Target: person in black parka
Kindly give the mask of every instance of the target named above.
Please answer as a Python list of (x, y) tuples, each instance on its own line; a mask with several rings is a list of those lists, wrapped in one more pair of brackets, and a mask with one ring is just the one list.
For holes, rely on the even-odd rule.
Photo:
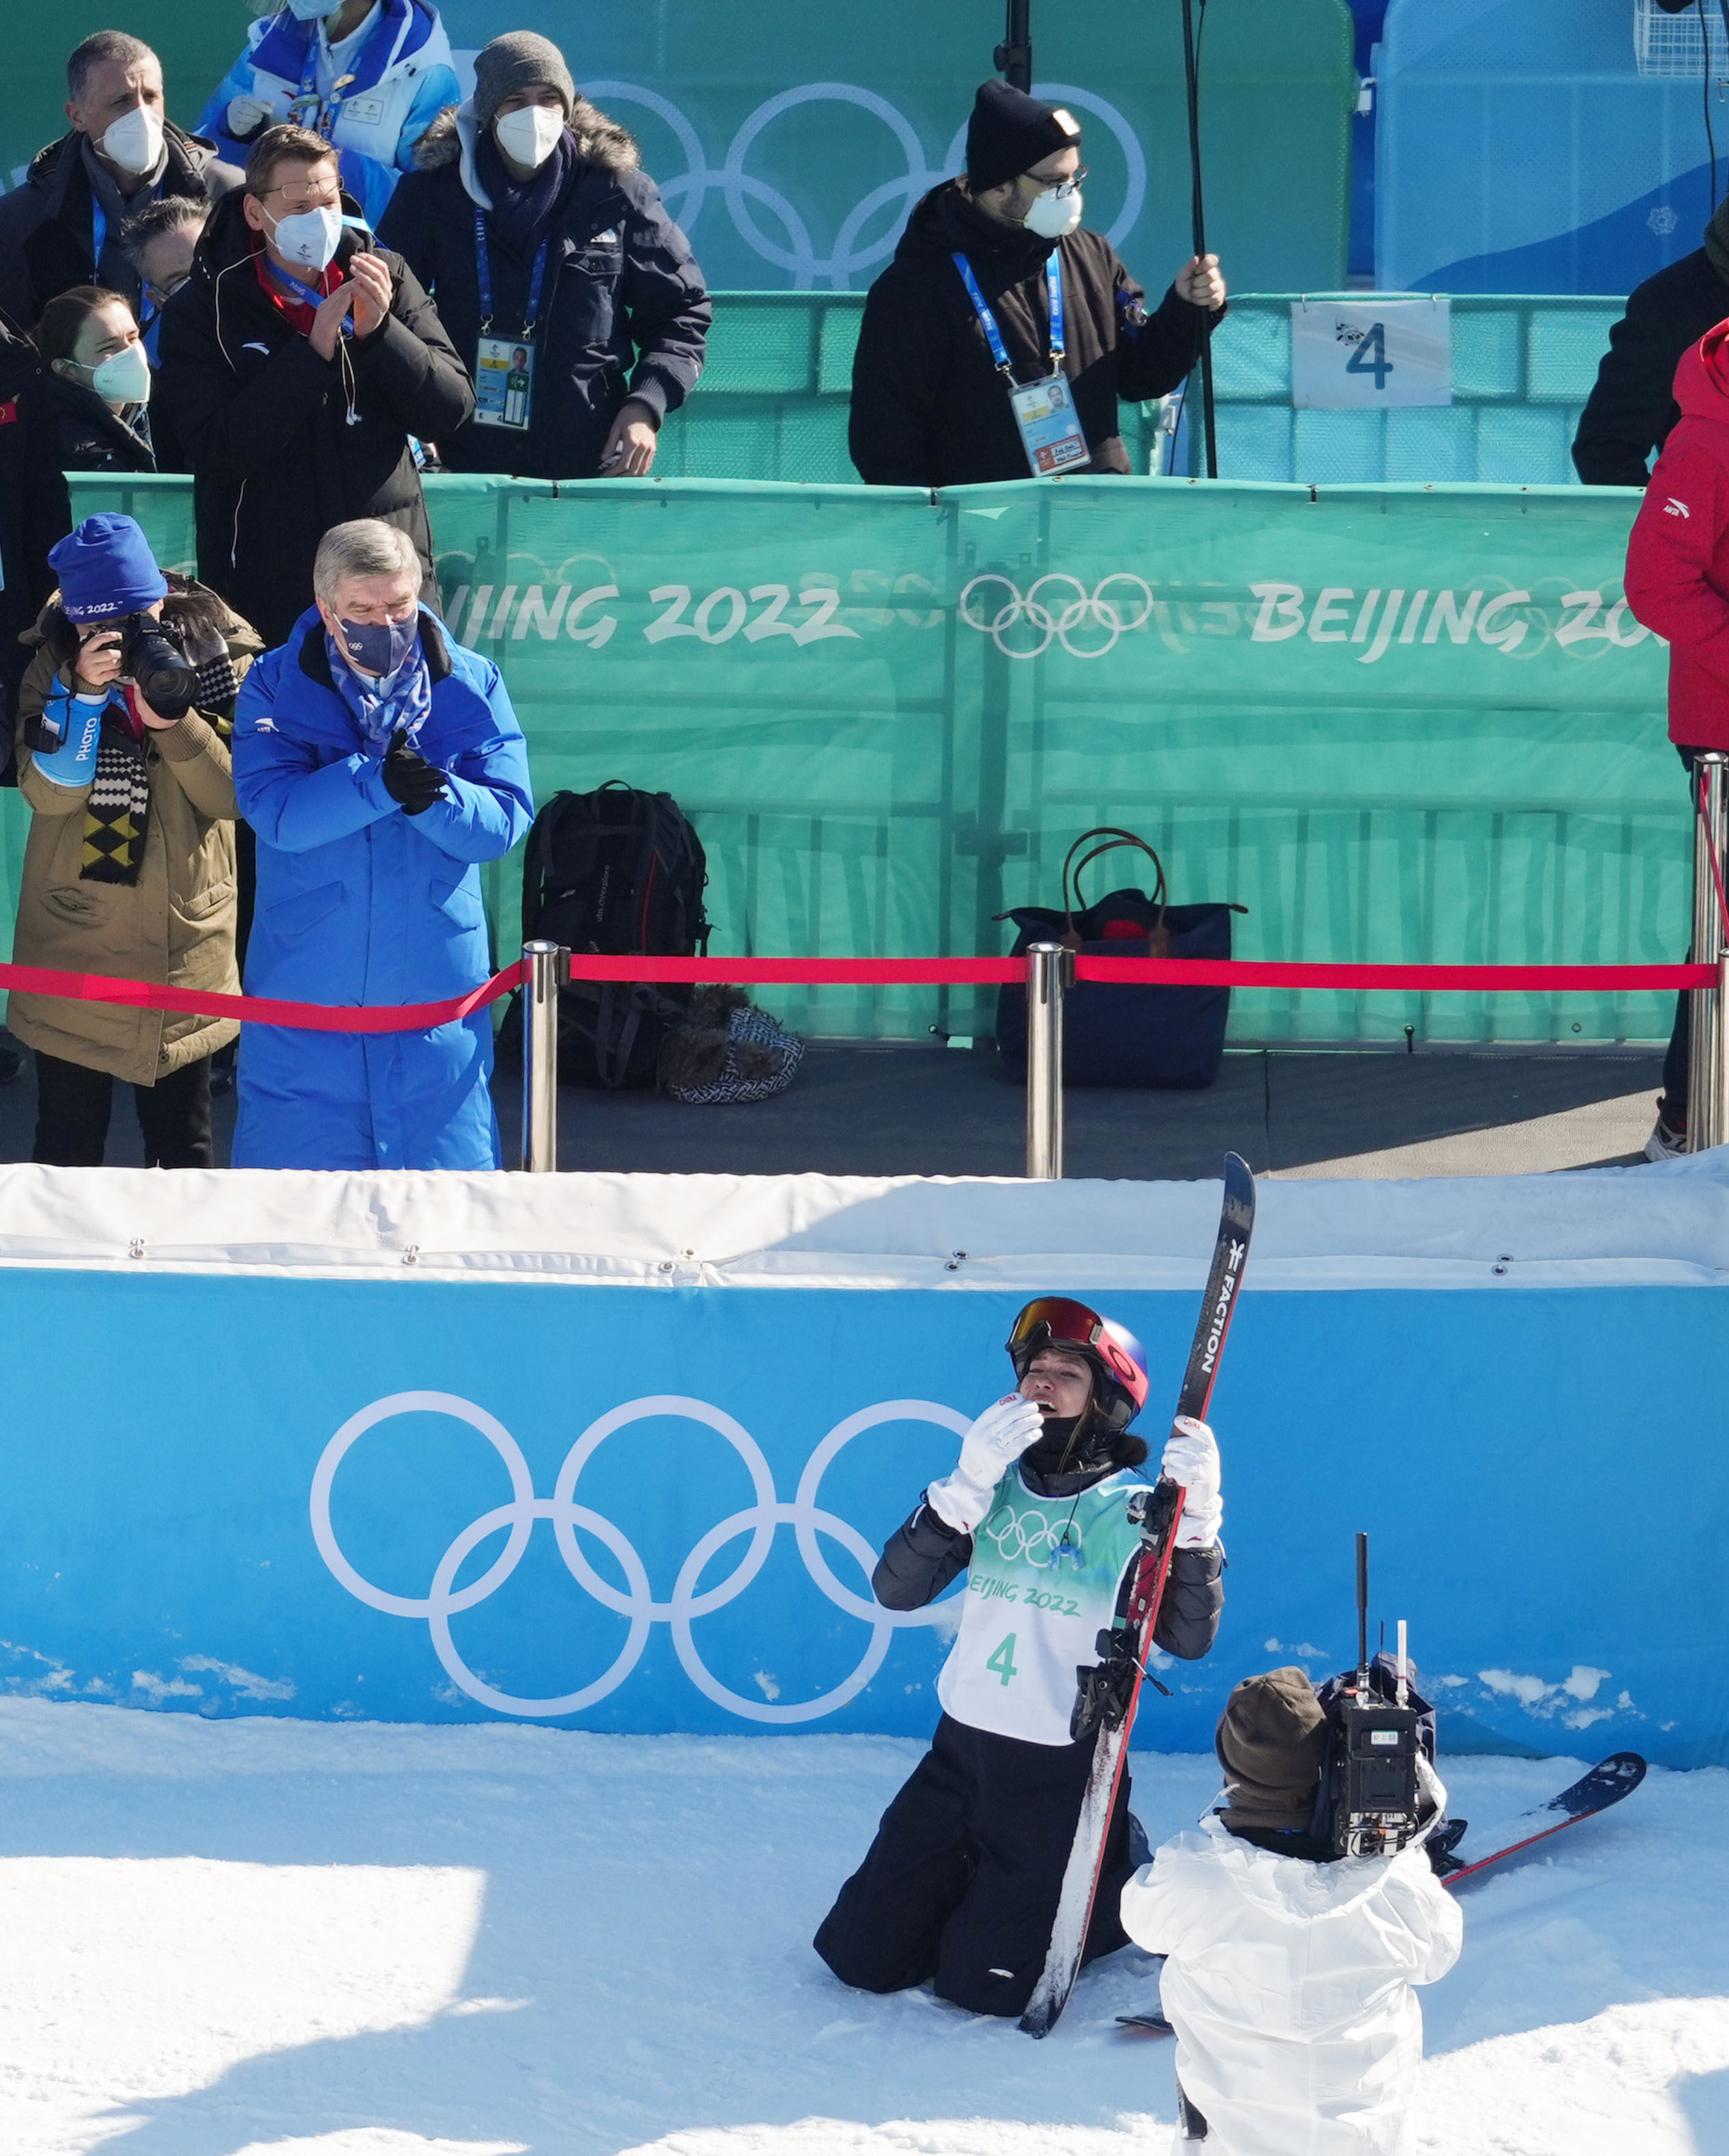
[(31, 341), (3, 313), (0, 313), (0, 785), (17, 783), (10, 746), (18, 690), (32, 654), (18, 639), (31, 629), (59, 582), (48, 560), (49, 551), (72, 528), (69, 495), (63, 469), (56, 460), (57, 436), (32, 412), (43, 369)]
[(1572, 458), (1584, 484), (1645, 487), (1654, 452), (1660, 452), (1680, 415), (1673, 392), (1675, 372), (1682, 356), (1729, 313), (1729, 198), (1725, 198), (1706, 228), (1703, 246), (1639, 285), (1629, 297), (1624, 315), (1610, 330), (1610, 348), (1600, 362), (1597, 380), (1579, 420)]
[[(526, 429), (488, 423), (485, 408), (454, 435), (438, 438), (446, 469), (556, 479), (641, 475), (652, 465), (660, 424), (683, 403), (701, 372), (712, 308), (687, 238), (667, 212), (628, 133), (578, 95), (558, 47), (531, 32), (514, 32), (494, 40), (476, 58), (474, 100), (440, 115), (415, 146), (416, 168), (401, 180), (379, 226), (382, 243), (399, 252), (429, 292), (463, 359), (473, 368), (483, 327), (476, 223), (482, 220), (492, 300), (490, 335), (532, 349), (533, 372)], [(527, 322), (534, 264), (543, 245), (547, 249), (536, 320)]]
[[(120, 295), (93, 286), (74, 286), (50, 301), (31, 335), (46, 370), (24, 395), (28, 416), (49, 438), (62, 472), (155, 473), (161, 470), (151, 439), (148, 405), (152, 379), (133, 311)], [(116, 387), (108, 379), (114, 365), (132, 362), (131, 377)]]
[(854, 366), (849, 441), (852, 461), (866, 483), (936, 486), (1029, 478), (1032, 469), (983, 326), (955, 259), (964, 255), (998, 326), (1018, 383), (1030, 383), (1052, 372), (1046, 260), (1055, 250), (1061, 266), (1065, 331), (1060, 370), (1067, 378), (1094, 474), (1126, 474), (1131, 467), (1119, 429), (1117, 403), (1162, 398), (1185, 380), (1224, 311), (1225, 287), (1214, 256), (1191, 259), (1152, 316), (1144, 311), (1144, 294), (1103, 236), (1080, 228), (1080, 128), (1070, 114), (993, 80), (979, 88), (968, 130), (966, 176), (941, 184), (916, 204), (894, 259), (868, 294)]
[(406, 263), (341, 218), (358, 214), (339, 190), (335, 154), (322, 139), (286, 124), (261, 136), (248, 163), (246, 187), (218, 203), (199, 244), (192, 276), (164, 309), (156, 394), (193, 472), (199, 577), (276, 646), (313, 602), (312, 566), (321, 537), (331, 526), (365, 516), (399, 526), (412, 537), (423, 565), (424, 602), (435, 607), (431, 535), (411, 437), (439, 440), (457, 430), (474, 407), (474, 388), (427, 295)]

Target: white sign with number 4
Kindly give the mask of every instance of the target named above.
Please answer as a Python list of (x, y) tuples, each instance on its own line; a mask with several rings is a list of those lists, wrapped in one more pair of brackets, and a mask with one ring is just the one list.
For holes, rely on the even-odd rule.
[(1292, 403), (1297, 408), (1326, 409), (1449, 405), (1453, 400), (1449, 300), (1443, 296), (1373, 295), (1340, 300), (1306, 300), (1291, 303)]

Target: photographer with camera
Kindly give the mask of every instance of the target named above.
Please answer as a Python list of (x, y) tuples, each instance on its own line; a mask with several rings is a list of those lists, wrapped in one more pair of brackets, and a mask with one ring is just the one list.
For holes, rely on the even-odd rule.
[[(1424, 1839), (1413, 1839), (1395, 1855), (1342, 1856), (1337, 1831), (1315, 1832), (1329, 1753), (1328, 1712), (1306, 1671), (1292, 1666), (1244, 1679), (1231, 1692), (1214, 1743), (1227, 1786), (1224, 1807), (1162, 1846), (1121, 1891), (1121, 1925), (1147, 1951), (1167, 1957), (1161, 1978), (1161, 2010), (1176, 2031), (1180, 2150), (1192, 2145), (1207, 2156), (1261, 2156), (1273, 2149), (1374, 2156), (1403, 2147), (1422, 2061), (1422, 2015), (1413, 1987), (1438, 1981), (1456, 1961), (1463, 1938), (1460, 1906), (1436, 1876)], [(1446, 1794), (1430, 1773), (1426, 1800), (1442, 1814)]]
[[(36, 648), (19, 693), (18, 783), (32, 812), (12, 954), (15, 963), (235, 994), (233, 793), (228, 746), (235, 695), (261, 640), (204, 586), (162, 572), (139, 526), (127, 516), (89, 517), (49, 554), (59, 585), (28, 639)], [(33, 1160), (59, 1166), (101, 1165), (115, 1077), (132, 1083), (147, 1166), (211, 1167), (209, 1055), (237, 1033), (233, 1021), (13, 991), (9, 999), (9, 1029), (36, 1054), (38, 1101)]]

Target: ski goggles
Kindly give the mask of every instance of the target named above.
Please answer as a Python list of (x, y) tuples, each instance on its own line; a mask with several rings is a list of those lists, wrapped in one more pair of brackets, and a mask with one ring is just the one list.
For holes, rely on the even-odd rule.
[(1140, 1343), (1126, 1328), (1071, 1299), (1044, 1296), (1028, 1304), (1018, 1316), (1005, 1346), (1018, 1370), (1040, 1348), (1048, 1345), (1071, 1346), (1102, 1364), (1106, 1373), (1131, 1396), (1137, 1409), (1145, 1404), (1149, 1386), (1146, 1355)]

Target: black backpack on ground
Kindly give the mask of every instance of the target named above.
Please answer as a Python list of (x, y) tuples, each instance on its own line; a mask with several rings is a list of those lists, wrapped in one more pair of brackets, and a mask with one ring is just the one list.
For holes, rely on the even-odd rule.
[[(703, 908), (706, 860), (697, 834), (670, 793), (641, 792), (614, 779), (588, 793), (559, 792), (537, 814), (527, 842), (522, 885), (522, 940), (550, 940), (577, 952), (685, 957), (705, 954), (711, 929)], [(635, 983), (584, 983), (574, 979), (560, 992), (558, 1072), (560, 1082), (618, 1088), (654, 1086), (664, 1034), (680, 1022), (691, 993), (688, 987)]]

